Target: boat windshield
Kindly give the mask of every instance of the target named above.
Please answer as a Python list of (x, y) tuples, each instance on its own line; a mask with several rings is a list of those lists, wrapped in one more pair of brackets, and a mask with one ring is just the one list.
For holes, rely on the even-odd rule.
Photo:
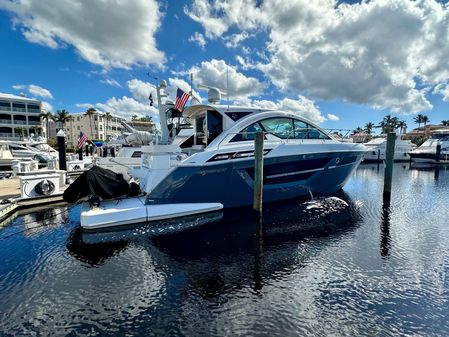
[(444, 141), (449, 141), (449, 133), (433, 133), (431, 137), (432, 139), (436, 139)]

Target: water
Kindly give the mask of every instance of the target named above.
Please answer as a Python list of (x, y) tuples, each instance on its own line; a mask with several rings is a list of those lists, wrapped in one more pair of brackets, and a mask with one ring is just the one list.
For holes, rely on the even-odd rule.
[[(392, 198), (390, 203), (382, 201), (382, 166), (362, 165), (341, 192), (331, 197), (303, 201), (295, 200), (266, 206), (262, 226), (245, 210), (213, 214), (204, 218), (161, 224), (156, 228), (134, 228), (118, 233), (83, 234), (78, 228), (79, 208), (54, 208), (47, 211), (19, 217), (0, 231), (0, 330), (2, 336), (76, 336), (81, 335), (186, 336), (259, 335), (263, 336), (324, 335), (352, 336), (449, 335), (449, 169), (409, 169), (407, 165), (395, 165)], [(193, 227), (197, 222), (208, 222), (200, 227)]]

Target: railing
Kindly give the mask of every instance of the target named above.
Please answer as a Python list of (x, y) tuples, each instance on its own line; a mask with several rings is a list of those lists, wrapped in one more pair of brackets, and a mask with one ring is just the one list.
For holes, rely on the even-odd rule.
[(0, 124), (12, 124), (12, 123), (11, 119), (0, 119)]
[(14, 120), (14, 124), (19, 124), (26, 125), (26, 123), (27, 125), (26, 120)]
[(26, 112), (26, 108), (21, 108), (13, 107), (12, 110), (14, 112)]
[(28, 124), (31, 125), (41, 125), (41, 122), (39, 121), (30, 121), (29, 119)]
[(32, 109), (28, 108), (28, 113), (40, 113), (40, 110), (38, 109)]

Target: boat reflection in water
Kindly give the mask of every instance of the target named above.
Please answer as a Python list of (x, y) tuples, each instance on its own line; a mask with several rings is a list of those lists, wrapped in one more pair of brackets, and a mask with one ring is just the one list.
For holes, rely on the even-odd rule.
[[(281, 277), (300, 264), (306, 264), (308, 259), (321, 249), (321, 245), (334, 244), (347, 233), (355, 229), (359, 221), (359, 205), (352, 200), (342, 191), (333, 197), (324, 197), (308, 201), (293, 200), (288, 202), (267, 204), (260, 222), (248, 208), (215, 213), (203, 218), (186, 220), (182, 223), (161, 223), (156, 226), (133, 227), (117, 232), (86, 232), (76, 228), (72, 233), (67, 244), (68, 251), (80, 261), (86, 262), (93, 266), (104, 263), (108, 258), (115, 256), (130, 246), (138, 246), (145, 249), (151, 257), (173, 269), (165, 274), (181, 273), (185, 276), (183, 288), (187, 291), (192, 288), (200, 291), (202, 295), (209, 296), (226, 288), (251, 283), (255, 291), (260, 290), (263, 284), (273, 278)], [(198, 221), (208, 222), (198, 227)], [(167, 259), (176, 263), (166, 263)], [(173, 282), (167, 277), (166, 282)]]

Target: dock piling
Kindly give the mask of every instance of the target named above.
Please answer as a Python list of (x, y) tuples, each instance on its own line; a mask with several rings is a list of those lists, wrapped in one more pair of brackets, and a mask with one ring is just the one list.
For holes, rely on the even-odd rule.
[(395, 144), (396, 134), (393, 132), (389, 132), (387, 138), (387, 142), (385, 158), (384, 184), (384, 188), (383, 193), (384, 197), (389, 197), (391, 194), (392, 180), (393, 168), (394, 156)]
[(260, 214), (262, 213), (263, 189), (263, 169), (264, 137), (263, 132), (258, 131), (255, 136), (255, 151), (254, 155), (255, 159), (254, 184), (254, 188), (253, 209)]
[(441, 144), (437, 144), (436, 149), (436, 162), (440, 162), (441, 154)]
[(59, 169), (65, 171), (67, 170), (66, 159), (65, 137), (65, 132), (61, 129), (57, 134), (57, 139), (59, 158)]

